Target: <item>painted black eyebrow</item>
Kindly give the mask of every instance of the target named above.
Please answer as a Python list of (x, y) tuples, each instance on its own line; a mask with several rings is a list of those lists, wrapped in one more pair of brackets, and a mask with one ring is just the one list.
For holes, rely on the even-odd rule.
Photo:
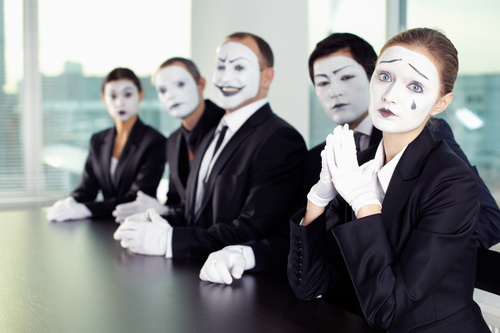
[(385, 61), (381, 61), (378, 63), (392, 63), (397, 61), (401, 61), (403, 59), (395, 59), (391, 60)]
[(246, 61), (250, 62), (247, 58), (243, 57), (240, 57), (236, 58), (232, 60), (230, 58), (229, 63), (232, 63), (240, 59), (246, 60)]
[(218, 60), (222, 62), (225, 62), (227, 58), (227, 55), (226, 58), (220, 58), (219, 56)]
[(429, 80), (427, 76), (426, 76), (422, 73), (419, 71), (413, 66), (409, 63), (407, 64), (419, 74), (426, 79)]
[(327, 79), (328, 79), (328, 76), (325, 74), (315, 74), (314, 77), (323, 77)]
[(343, 67), (333, 71), (333, 74), (335, 74), (340, 71), (344, 69), (349, 66), (351, 65), (347, 65)]

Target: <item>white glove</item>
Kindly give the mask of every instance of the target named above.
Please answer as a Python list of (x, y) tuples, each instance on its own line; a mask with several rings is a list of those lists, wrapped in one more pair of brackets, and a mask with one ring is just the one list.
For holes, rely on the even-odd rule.
[(83, 204), (78, 202), (71, 196), (59, 200), (50, 207), (48, 208), (46, 217), (51, 221), (57, 222), (61, 222), (69, 220), (74, 220), (85, 219), (93, 216), (88, 208)]
[(332, 181), (332, 177), (328, 168), (326, 158), (326, 154), (325, 150), (321, 151), (322, 166), (321, 171), (319, 176), (320, 178), (316, 184), (312, 186), (307, 196), (308, 200), (316, 206), (321, 207), (327, 206), (330, 201), (334, 199), (337, 193)]
[(242, 245), (235, 245), (231, 246), (228, 246), (218, 251), (211, 253), (204, 264), (200, 272), (199, 276), (201, 280), (217, 283), (224, 283), (229, 285), (233, 282), (233, 278), (237, 280), (241, 278), (245, 270), (252, 269), (255, 265), (255, 259), (253, 251), (251, 247)]
[(153, 209), (149, 209), (145, 212), (135, 214), (125, 219), (124, 223), (121, 224), (115, 232), (113, 236), (115, 240), (120, 240), (122, 248), (127, 248), (134, 253), (148, 255), (167, 255), (167, 248), (171, 247), (170, 241), (173, 229), (168, 222), (164, 219)]
[(333, 134), (327, 137), (327, 148), (326, 150), (327, 162), (335, 188), (344, 199), (352, 208), (356, 215), (361, 207), (372, 204), (382, 205), (376, 194), (375, 180), (371, 174), (366, 173), (359, 167), (356, 156), (356, 149), (353, 134), (346, 123), (343, 127), (339, 125), (334, 129)]
[(150, 208), (154, 209), (161, 215), (166, 215), (168, 211), (168, 207), (163, 205), (155, 198), (150, 196), (139, 190), (137, 193), (136, 200), (134, 201), (117, 205), (112, 213), (115, 218), (115, 222), (121, 223), (129, 216), (137, 213), (144, 212)]

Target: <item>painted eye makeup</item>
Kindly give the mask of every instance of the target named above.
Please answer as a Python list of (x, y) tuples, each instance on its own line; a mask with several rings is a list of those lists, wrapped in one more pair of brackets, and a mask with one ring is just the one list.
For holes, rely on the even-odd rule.
[(346, 81), (351, 79), (355, 77), (355, 75), (344, 75), (341, 77), (341, 81)]
[(181, 81), (177, 83), (177, 87), (179, 88), (183, 88), (185, 85), (186, 84), (182, 81)]
[(408, 85), (407, 84), (407, 88), (416, 93), (423, 93), (423, 89), (421, 85), (418, 83), (413, 82)]
[(225, 65), (218, 65), (217, 67), (217, 71), (218, 70), (220, 71), (225, 70)]
[(326, 80), (321, 80), (323, 81), (319, 81), (315, 82), (315, 86), (318, 87), (324, 87), (328, 85), (329, 85), (330, 82)]
[(160, 87), (157, 89), (158, 93), (162, 94), (166, 93), (167, 89), (164, 87)]
[(378, 77), (379, 81), (386, 82), (391, 82), (392, 80), (392, 79), (388, 73), (384, 72), (383, 72), (378, 75)]
[(234, 67), (236, 71), (242, 71), (246, 68), (245, 67), (241, 65), (237, 65)]

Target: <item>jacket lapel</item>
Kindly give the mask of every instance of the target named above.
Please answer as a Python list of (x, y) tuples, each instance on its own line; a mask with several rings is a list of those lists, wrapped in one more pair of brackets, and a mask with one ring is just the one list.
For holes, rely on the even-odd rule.
[(422, 167), (435, 142), (434, 137), (426, 125), (423, 130), (415, 140), (409, 144), (402, 156), (393, 174), (384, 199), (382, 211), (383, 220), (386, 226), (387, 231), (394, 221), (394, 217), (403, 209), (413, 188), (421, 173)]
[[(228, 161), (233, 155), (236, 150), (244, 143), (248, 136), (252, 134), (255, 130), (266, 118), (272, 114), (269, 104), (266, 104), (255, 112), (238, 130), (228, 142), (221, 152), (214, 165), (205, 186), (204, 193), (200, 207), (198, 211), (195, 215), (195, 220), (197, 220), (210, 199), (218, 176)], [(210, 143), (212, 136), (210, 136), (207, 146), (203, 147), (206, 149)], [(198, 163), (196, 170), (199, 171), (199, 165)], [(196, 195), (196, 191), (194, 194), (194, 199)], [(196, 190), (196, 183), (195, 185), (195, 192)], [(193, 202), (193, 206), (194, 208), (194, 200)]]
[[(100, 150), (100, 154), (98, 157), (99, 162), (103, 167), (103, 180), (106, 184), (108, 188), (114, 188), (113, 183), (111, 180), (110, 169), (112, 154), (113, 149), (114, 139), (116, 131), (114, 127), (108, 130), (102, 140), (101, 143), (102, 146)], [(106, 188), (103, 185), (102, 188)]]

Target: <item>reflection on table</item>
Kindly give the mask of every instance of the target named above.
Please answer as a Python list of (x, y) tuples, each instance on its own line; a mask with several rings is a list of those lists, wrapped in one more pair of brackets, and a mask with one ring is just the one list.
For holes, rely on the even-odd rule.
[(252, 332), (263, 331), (282, 332), (373, 332), (362, 318), (343, 310), (324, 300), (302, 301), (295, 298), (286, 281), (262, 274), (247, 274), (229, 286), (221, 285), (200, 281), (198, 275), (203, 262), (198, 260), (170, 260), (160, 257), (135, 255), (124, 250), (111, 238), (118, 225), (111, 221), (96, 221), (86, 220), (52, 224), (45, 219), (45, 209), (33, 208), (22, 210), (0, 212), (0, 332), (7, 332)]

